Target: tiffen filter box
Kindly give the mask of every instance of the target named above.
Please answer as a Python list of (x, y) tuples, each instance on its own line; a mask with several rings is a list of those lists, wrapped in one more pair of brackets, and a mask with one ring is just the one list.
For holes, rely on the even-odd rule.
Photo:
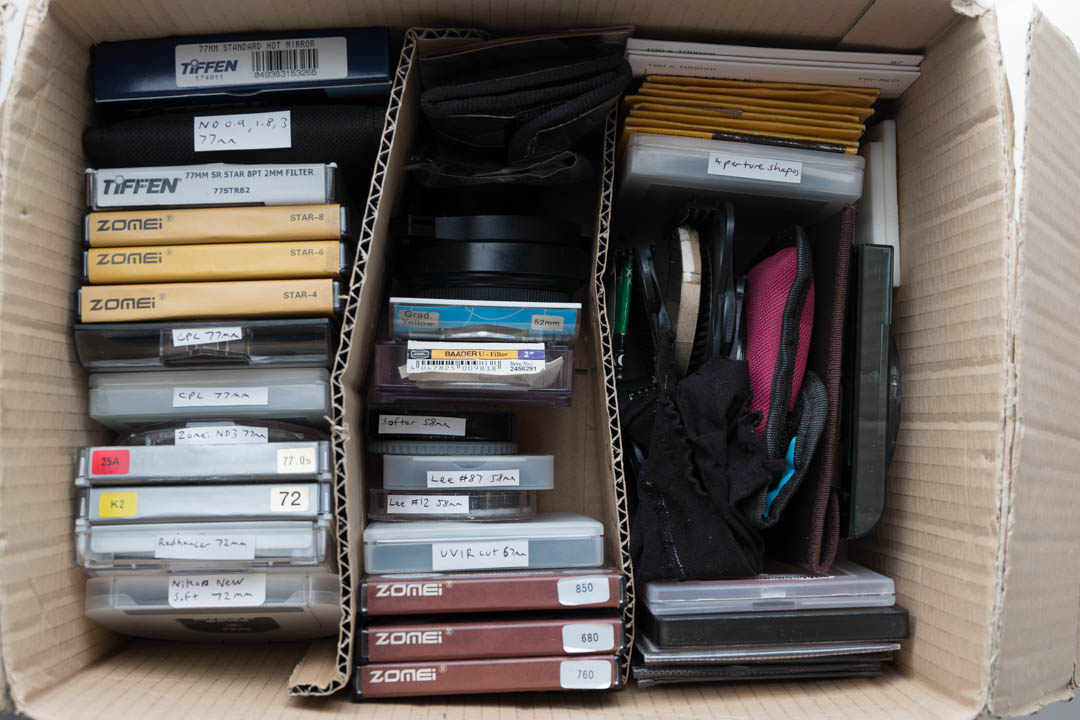
[(255, 100), (316, 102), (356, 98), (386, 93), (390, 90), (388, 36), (386, 27), (366, 27), (193, 36), (100, 43), (91, 49), (95, 102), (112, 106), (136, 107), (148, 104), (205, 104)]
[(337, 202), (341, 195), (337, 164), (239, 164), (214, 163), (198, 165), (86, 169), (87, 203), (94, 210), (125, 208), (151, 208), (325, 204)]

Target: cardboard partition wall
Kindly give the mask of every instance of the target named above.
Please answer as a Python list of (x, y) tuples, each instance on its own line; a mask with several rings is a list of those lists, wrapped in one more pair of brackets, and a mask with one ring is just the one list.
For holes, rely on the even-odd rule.
[[(1080, 319), (1074, 228), (1080, 226), (1080, 208), (1072, 199), (1080, 164), (1076, 127), (1080, 62), (1067, 40), (1041, 18), (1032, 29), (1023, 185), (1015, 189), (1011, 154), (1014, 129), (993, 16), (974, 2), (938, 0), (732, 0), (722, 3), (573, 2), (328, 0), (318, 3), (127, 0), (54, 0), (31, 3), (19, 44), (11, 89), (0, 109), (0, 650), (12, 704), (34, 718), (199, 717), (530, 717), (962, 717), (1021, 713), (1068, 694), (1074, 677), (1080, 609), (1080, 511), (1070, 492), (1078, 463)], [(437, 699), (353, 705), (341, 694), (321, 698), (344, 684), (353, 634), (363, 512), (360, 394), (383, 301), (389, 219), (403, 183), (399, 165), (418, 121), (407, 55), (398, 72), (374, 181), (364, 209), (363, 237), (351, 281), (344, 346), (335, 364), (335, 438), (345, 621), (339, 637), (312, 644), (248, 647), (151, 642), (117, 637), (83, 616), (84, 575), (71, 564), (74, 448), (108, 438), (86, 415), (86, 379), (73, 354), (70, 333), (79, 268), (78, 234), (84, 207), (80, 137), (93, 112), (86, 75), (91, 44), (105, 40), (239, 30), (389, 25), (402, 43), (453, 42), (465, 31), (404, 33), (410, 27), (481, 28), (494, 33), (626, 23), (644, 37), (843, 48), (924, 50), (922, 77), (897, 102), (903, 286), (896, 293), (894, 325), (904, 372), (905, 413), (890, 480), (888, 515), (872, 537), (848, 548), (855, 558), (895, 578), (898, 600), (912, 613), (913, 631), (894, 668), (881, 678), (843, 681), (689, 686), (594, 695), (569, 694)], [(603, 287), (594, 290), (571, 428), (559, 428), (544, 412), (525, 418), (538, 446), (567, 453), (569, 472), (551, 505), (604, 516), (609, 561), (625, 566), (617, 529), (626, 522), (620, 492), (618, 429), (611, 425)], [(610, 161), (596, 189), (597, 278), (602, 273), (613, 165)]]

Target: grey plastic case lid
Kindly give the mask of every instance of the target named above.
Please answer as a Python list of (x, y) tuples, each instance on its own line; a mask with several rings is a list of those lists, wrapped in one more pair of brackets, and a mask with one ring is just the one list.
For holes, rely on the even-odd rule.
[(895, 602), (894, 584), (891, 579), (849, 561), (837, 561), (826, 576), (816, 576), (797, 568), (771, 567), (767, 573), (749, 579), (691, 582), (653, 582), (645, 584), (643, 600), (652, 615), (661, 616), (778, 610), (821, 609), (893, 606)]
[(324, 427), (331, 413), (329, 371), (321, 368), (300, 369), (258, 369), (170, 371), (151, 373), (98, 373), (89, 377), (89, 401), (91, 418), (114, 430), (120, 431), (135, 425), (198, 418), (270, 419), (299, 422)]
[(488, 490), (548, 490), (554, 488), (554, 457), (550, 455), (504, 455), (482, 456), (464, 455), (456, 456), (442, 455), (383, 455), (383, 487), (389, 490), (403, 490), (424, 489), (481, 491)]
[(830, 216), (860, 198), (865, 160), (856, 155), (737, 142), (651, 134), (642, 132), (632, 134), (622, 158), (620, 187), (616, 201), (617, 212), (635, 215), (656, 213), (656, 219), (667, 221), (693, 196), (699, 200), (722, 198), (736, 203), (741, 214), (763, 213), (779, 222), (806, 222)]
[(279, 483), (184, 486), (124, 486), (101, 488), (85, 488), (80, 490), (77, 517), (92, 525), (105, 524), (161, 522), (207, 522), (221, 520), (316, 520), (321, 517), (328, 517), (333, 508), (330, 483), (302, 483), (283, 481)]
[(336, 635), (340, 623), (339, 580), (337, 575), (320, 572), (275, 572), (184, 575), (169, 575), (164, 573), (103, 575), (89, 578), (86, 587), (85, 612), (90, 619), (119, 633), (154, 639), (214, 642), (255, 642), (308, 640)]
[(365, 569), (371, 574), (469, 570), (598, 567), (603, 564), (603, 524), (587, 516), (567, 513), (539, 514), (534, 520), (514, 522), (478, 523), (447, 521), (429, 521), (405, 523), (375, 522), (368, 525), (364, 533)]
[[(263, 480), (275, 483), (302, 482), (316, 480), (329, 481), (332, 476), (328, 441), (303, 441), (228, 445), (203, 445), (193, 444), (142, 446), (99, 446), (79, 448), (75, 484), (80, 487), (137, 484), (187, 484), (217, 482), (246, 482)], [(183, 431), (187, 436), (213, 433), (213, 427), (193, 432)]]

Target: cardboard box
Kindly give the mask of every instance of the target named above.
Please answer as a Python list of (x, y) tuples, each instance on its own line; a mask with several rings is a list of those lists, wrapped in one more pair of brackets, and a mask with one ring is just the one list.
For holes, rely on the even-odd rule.
[[(0, 110), (0, 649), (13, 704), (34, 718), (407, 716), (411, 718), (474, 717), (482, 713), (524, 717), (973, 717), (982, 712), (1017, 715), (1070, 694), (1078, 652), (1080, 504), (1071, 497), (1080, 456), (1080, 335), (1077, 245), (1070, 236), (1080, 224), (1080, 151), (1076, 131), (1080, 62), (1069, 42), (1041, 19), (1032, 30), (1023, 186), (1017, 189), (1011, 163), (1013, 124), (994, 19), (973, 2), (938, 0), (837, 0), (826, 5), (788, 0), (730, 0), (724, 3), (508, 2), (325, 2), (303, 6), (150, 0), (54, 0), (32, 6), (22, 33), (11, 91)], [(911, 610), (913, 633), (894, 668), (880, 679), (628, 690), (601, 696), (533, 695), (351, 705), (343, 695), (309, 700), (291, 694), (326, 695), (346, 686), (356, 612), (352, 589), (361, 574), (359, 520), (362, 516), (361, 399), (354, 390), (365, 376), (382, 304), (390, 208), (405, 179), (399, 167), (418, 119), (415, 83), (407, 87), (409, 53), (398, 72), (372, 188), (368, 197), (334, 379), (337, 504), (350, 520), (339, 527), (346, 621), (339, 638), (301, 646), (231, 647), (125, 640), (84, 619), (84, 576), (71, 562), (74, 448), (109, 440), (87, 417), (85, 376), (76, 361), (70, 335), (84, 205), (80, 136), (92, 110), (86, 71), (91, 43), (105, 40), (252, 29), (378, 24), (391, 24), (398, 38), (408, 26), (485, 27), (496, 31), (632, 23), (640, 36), (925, 51), (922, 78), (897, 101), (904, 284), (896, 294), (895, 329), (905, 376), (904, 417), (890, 481), (888, 515), (872, 537), (849, 548), (856, 559), (895, 578), (898, 601)], [(608, 558), (629, 570), (616, 529), (626, 524), (618, 427), (614, 424), (600, 288), (587, 311), (571, 424), (547, 422), (557, 410), (530, 413), (521, 434), (563, 454), (579, 490), (554, 494), (547, 509), (586, 510), (606, 522)], [(613, 167), (609, 166), (599, 189), (598, 273), (602, 270)], [(437, 35), (422, 30), (404, 37), (406, 50)]]

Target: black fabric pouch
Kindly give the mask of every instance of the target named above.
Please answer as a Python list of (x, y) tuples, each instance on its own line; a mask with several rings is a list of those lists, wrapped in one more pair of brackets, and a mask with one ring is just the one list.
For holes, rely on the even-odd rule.
[(575, 141), (603, 123), (608, 110), (631, 83), (631, 69), (623, 54), (630, 26), (500, 39), (470, 44), (421, 57), (420, 70), (424, 87), (420, 105), (432, 128), (445, 137), (469, 147), (503, 150), (508, 163), (548, 156), (571, 149)]

